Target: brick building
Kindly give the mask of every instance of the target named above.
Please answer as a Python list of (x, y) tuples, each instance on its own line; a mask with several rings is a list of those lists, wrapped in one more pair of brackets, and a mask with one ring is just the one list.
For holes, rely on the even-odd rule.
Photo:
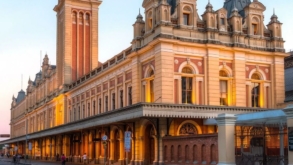
[[(34, 158), (53, 157), (57, 154), (63, 153), (77, 162), (83, 153), (87, 153), (90, 162), (101, 164), (107, 159), (112, 164), (125, 164), (128, 157), (128, 163), (137, 165), (160, 164), (235, 164), (234, 147), (235, 121), (228, 115), (219, 117), (216, 124), (207, 124), (209, 119), (216, 118), (222, 113), (239, 114), (263, 111), (276, 108), (285, 101), (284, 80), (284, 59), (287, 55), (284, 49), (282, 34), (282, 25), (274, 13), (266, 27), (263, 19), (266, 8), (260, 1), (246, 1), (226, 0), (221, 9), (215, 10), (209, 2), (204, 13), (197, 13), (197, 0), (144, 0), (142, 5), (145, 10), (144, 18), (139, 12), (133, 25), (134, 36), (130, 46), (104, 63), (98, 63), (98, 9), (102, 0), (59, 0), (54, 9), (57, 14), (57, 65), (50, 65), (48, 55), (43, 60), (42, 69), (33, 80), (29, 80), (26, 91), (20, 91), (18, 96), (12, 98), (11, 111), (11, 139), (4, 142), (12, 147), (18, 146), (18, 152), (31, 154)], [(124, 150), (124, 131), (132, 131), (132, 146), (127, 158)], [(29, 135), (29, 141), (32, 145), (32, 150), (28, 152), (25, 135)], [(105, 135), (110, 139), (105, 143), (100, 139)], [(218, 148), (226, 148), (221, 153)]]

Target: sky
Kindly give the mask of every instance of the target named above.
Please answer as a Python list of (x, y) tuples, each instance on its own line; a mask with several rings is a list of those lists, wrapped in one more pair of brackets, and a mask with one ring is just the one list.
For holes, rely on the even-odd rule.
[[(51, 64), (56, 64), (56, 14), (52, 8), (57, 4), (57, 0), (8, 0), (0, 0), (0, 13), (1, 17), (0, 26), (0, 134), (10, 133), (10, 112), (12, 96), (16, 96), (21, 89), (26, 90), (29, 77), (34, 80), (36, 74), (40, 69), (40, 60), (47, 52)], [(140, 8), (143, 14), (144, 11), (141, 5), (143, 0), (104, 0), (99, 10), (99, 61), (104, 62), (128, 47), (133, 37), (133, 28), (132, 26), (136, 19)], [(289, 0), (280, 0), (276, 1), (272, 0), (260, 0), (266, 7), (264, 24), (268, 24), (274, 8), (279, 19), (283, 24), (283, 37), (286, 41), (285, 48), (288, 51), (293, 48), (293, 33), (292, 35), (293, 22), (292, 15), (288, 13), (292, 12), (293, 1)], [(202, 15), (208, 0), (197, 0), (198, 15)], [(223, 7), (224, 0), (209, 0), (216, 11)]]

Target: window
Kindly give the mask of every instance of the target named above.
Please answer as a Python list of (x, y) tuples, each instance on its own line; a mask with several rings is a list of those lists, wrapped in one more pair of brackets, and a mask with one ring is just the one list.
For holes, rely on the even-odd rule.
[(189, 102), (189, 104), (192, 103), (192, 78), (190, 77), (182, 77), (182, 103), (188, 104)]
[(108, 96), (105, 96), (105, 112), (109, 111), (108, 110)]
[(72, 110), (71, 109), (69, 110), (70, 112), (69, 122), (72, 122)]
[(228, 105), (227, 102), (227, 80), (220, 80), (220, 105), (224, 106)]
[(120, 108), (124, 107), (123, 106), (123, 90), (120, 90)]
[(257, 35), (257, 24), (253, 23), (255, 24), (252, 24), (252, 30), (254, 35)]
[(225, 106), (229, 105), (228, 104), (227, 99), (228, 101), (227, 97), (228, 99), (228, 81), (222, 78), (227, 77), (228, 77), (228, 75), (225, 71), (221, 70), (219, 73), (220, 79), (221, 77), (219, 86), (220, 88), (220, 105)]
[(128, 87), (128, 105), (132, 105), (132, 87)]
[(81, 115), (80, 107), (79, 105), (78, 112), (78, 120), (80, 120), (80, 115), (81, 117), (80, 113)]
[(221, 20), (221, 25), (225, 25), (225, 18), (221, 18), (221, 19), (220, 22)]
[(101, 98), (99, 98), (99, 103), (98, 107), (99, 105), (98, 112), (100, 115), (101, 111)]
[[(74, 110), (73, 110), (73, 119), (75, 121), (76, 120), (76, 112), (75, 113), (76, 109), (74, 108)], [(51, 114), (50, 115), (51, 116)], [(51, 118), (51, 117), (50, 117)], [(50, 120), (51, 120), (51, 119)]]
[(150, 102), (154, 102), (155, 101), (154, 98), (154, 80), (151, 80), (150, 83)]
[[(260, 107), (260, 83), (256, 82), (252, 82), (251, 98), (251, 101), (252, 107)], [(251, 79), (254, 80), (260, 80), (260, 76), (259, 75), (255, 73), (255, 74), (252, 75)]]
[(189, 14), (184, 13), (183, 16), (183, 24), (185, 25), (189, 25)]
[(115, 97), (115, 93), (112, 93), (112, 110), (116, 109), (115, 108), (115, 100), (116, 102)]
[(153, 21), (152, 18), (149, 18), (148, 24), (150, 29), (152, 29), (153, 25)]
[(96, 115), (96, 110), (95, 108), (96, 104), (95, 106), (95, 101), (93, 101), (93, 114)]
[(90, 103), (88, 103), (88, 117), (90, 117)]
[(83, 116), (81, 117), (85, 118), (86, 113), (85, 112), (85, 105), (83, 105)]
[[(191, 104), (192, 102), (192, 98), (193, 82), (193, 78), (191, 77), (185, 77), (187, 76), (181, 78), (182, 99), (182, 103), (185, 104)], [(190, 68), (186, 67), (182, 69), (182, 73), (188, 74), (192, 74), (192, 70)]]
[(252, 107), (260, 107), (259, 104), (259, 100), (260, 88), (260, 84), (258, 83), (252, 83), (252, 89), (251, 93), (252, 93), (251, 97), (252, 101)]

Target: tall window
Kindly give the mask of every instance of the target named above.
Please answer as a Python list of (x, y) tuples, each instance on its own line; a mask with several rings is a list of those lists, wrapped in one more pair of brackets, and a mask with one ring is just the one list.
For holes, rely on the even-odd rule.
[(257, 35), (257, 25), (258, 24), (254, 23), (252, 25), (252, 30), (254, 35)]
[[(251, 98), (252, 102), (250, 103), (252, 103), (252, 107), (260, 107), (260, 96), (259, 98), (260, 94), (260, 83), (256, 82), (252, 82)], [(255, 73), (255, 74), (252, 75), (251, 79), (254, 80), (260, 80), (260, 79), (259, 75)]]
[(68, 110), (70, 111), (70, 115), (69, 122), (72, 122), (72, 109)]
[(225, 18), (221, 18), (220, 21), (221, 19), (221, 25), (225, 25)]
[(78, 108), (78, 120), (80, 120), (81, 113), (80, 109), (80, 105)]
[(100, 115), (101, 111), (101, 98), (99, 98), (99, 102), (98, 105), (99, 103), (98, 107), (99, 105), (98, 112)]
[(183, 21), (184, 25), (189, 25), (190, 24), (189, 21), (189, 14), (185, 13), (183, 15)]
[(93, 101), (93, 102), (93, 114), (96, 115), (96, 109), (95, 106), (96, 108), (95, 101)]
[[(192, 102), (192, 93), (193, 87), (192, 89), (193, 84), (192, 81), (193, 83), (193, 78), (191, 77), (186, 77), (188, 76), (184, 77), (182, 75), (181, 81), (182, 97), (182, 103), (189, 104), (193, 103)], [(190, 68), (186, 67), (182, 69), (182, 73), (188, 74), (192, 74), (192, 70)]]
[(128, 105), (132, 105), (132, 87), (128, 87)]
[(88, 117), (90, 117), (90, 103), (88, 103)]
[[(227, 100), (228, 96), (227, 93), (228, 95), (228, 84), (227, 80), (221, 79), (220, 80), (220, 85), (219, 83), (220, 91), (220, 105), (225, 106), (229, 105), (228, 104)], [(225, 78), (225, 77), (227, 78), (228, 76), (226, 72), (222, 70), (221, 70), (219, 74), (220, 78)]]
[(85, 109), (85, 105), (83, 105), (83, 116), (82, 116), (84, 119), (86, 114)]
[(120, 90), (120, 106), (122, 109), (123, 105), (123, 90)]
[(115, 93), (112, 93), (112, 109), (113, 111), (116, 107), (115, 106), (116, 99), (115, 101)]
[(155, 101), (154, 98), (154, 80), (153, 78), (150, 82), (150, 102), (154, 102)]
[(109, 111), (108, 110), (108, 96), (105, 96), (105, 112)]

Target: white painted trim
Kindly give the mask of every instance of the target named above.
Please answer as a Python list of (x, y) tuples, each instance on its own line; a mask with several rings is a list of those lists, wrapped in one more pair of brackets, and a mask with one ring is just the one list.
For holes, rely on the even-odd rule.
[(252, 70), (251, 71), (249, 74), (249, 79), (251, 79), (251, 78), (254, 73), (258, 73), (260, 76), (262, 81), (263, 80), (267, 80), (267, 79), (264, 72), (260, 69), (256, 69), (256, 68)]
[(188, 66), (191, 67), (192, 71), (193, 69), (193, 74), (198, 74), (199, 72), (198, 68), (197, 67), (194, 63), (190, 61), (188, 65), (188, 62), (186, 61), (184, 62), (180, 65), (180, 66), (178, 70), (179, 73), (182, 73), (182, 69), (187, 66), (188, 68)]

